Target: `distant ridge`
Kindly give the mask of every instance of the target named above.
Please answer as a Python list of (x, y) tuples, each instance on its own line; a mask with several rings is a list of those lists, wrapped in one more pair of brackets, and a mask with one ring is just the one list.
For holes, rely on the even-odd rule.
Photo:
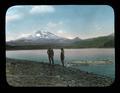
[(50, 32), (44, 31), (36, 31), (35, 33), (26, 37), (20, 38), (16, 40), (11, 40), (13, 41), (6, 42), (6, 49), (41, 49), (50, 47), (57, 48), (62, 48), (60, 47), (69, 48), (113, 48), (114, 46), (114, 35), (113, 33), (109, 35), (105, 36), (102, 36), (94, 38), (84, 39), (85, 40), (78, 38), (80, 37), (76, 37), (72, 39), (64, 38), (56, 35)]

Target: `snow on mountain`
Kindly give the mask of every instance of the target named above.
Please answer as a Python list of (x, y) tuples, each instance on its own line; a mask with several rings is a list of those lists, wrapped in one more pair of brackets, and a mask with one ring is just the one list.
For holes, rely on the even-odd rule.
[(18, 39), (16, 40), (11, 41), (13, 42), (9, 41), (11, 42), (7, 42), (7, 44), (12, 45), (40, 45), (51, 44), (55, 45), (53, 44), (58, 44), (56, 45), (61, 44), (59, 45), (63, 44), (67, 45), (72, 43), (77, 40), (78, 42), (79, 38), (76, 38), (72, 40), (66, 38), (60, 37), (50, 32), (44, 31), (38, 31), (34, 33)]
[(33, 45), (42, 44), (46, 44), (59, 43), (66, 42), (67, 39), (62, 37), (60, 37), (50, 32), (44, 31), (38, 31), (32, 34), (28, 35), (25, 36), (12, 41), (6, 42), (10, 45)]
[(44, 39), (60, 39), (62, 38), (50, 32), (44, 31), (38, 31), (33, 34), (26, 37), (24, 37), (24, 39), (31, 40)]

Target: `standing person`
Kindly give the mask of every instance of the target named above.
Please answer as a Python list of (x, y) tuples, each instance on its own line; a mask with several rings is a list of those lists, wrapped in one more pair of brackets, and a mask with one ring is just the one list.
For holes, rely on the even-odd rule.
[(53, 56), (54, 58), (54, 53), (53, 49), (49, 48), (47, 51), (48, 57), (50, 63), (51, 64), (49, 65), (54, 64), (54, 60)]
[(63, 67), (64, 65), (64, 50), (65, 49), (61, 48), (61, 55), (60, 56)]
[(50, 47), (47, 51), (49, 62), (51, 66), (51, 60), (50, 51)]
[(51, 60), (53, 65), (54, 65), (54, 53), (53, 49), (50, 49)]

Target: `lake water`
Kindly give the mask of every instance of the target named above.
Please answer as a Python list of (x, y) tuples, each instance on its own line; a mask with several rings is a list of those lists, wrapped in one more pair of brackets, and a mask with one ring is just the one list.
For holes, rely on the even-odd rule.
[[(82, 65), (74, 66), (74, 68), (77, 68), (84, 71), (91, 72), (96, 74), (103, 75), (110, 77), (114, 79), (115, 77), (115, 52), (114, 48), (104, 49), (100, 49), (94, 48), (92, 49), (64, 49), (65, 55), (65, 66), (68, 66), (68, 63), (72, 62), (81, 61), (101, 61), (103, 60), (112, 61), (112, 64), (104, 64), (88, 65)], [(49, 63), (47, 54), (47, 50), (16, 50), (12, 51), (6, 51), (6, 57), (11, 58), (17, 59), (21, 59), (33, 61), (40, 62), (45, 62)], [(54, 49), (54, 56), (55, 64), (61, 64), (60, 59), (60, 51), (61, 53), (60, 49)]]

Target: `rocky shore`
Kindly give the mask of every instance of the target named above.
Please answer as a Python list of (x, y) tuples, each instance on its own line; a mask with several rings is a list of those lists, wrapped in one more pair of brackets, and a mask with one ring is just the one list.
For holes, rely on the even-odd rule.
[(82, 71), (69, 67), (64, 67), (60, 65), (55, 64), (54, 66), (49, 65), (48, 63), (40, 62), (35, 62), (23, 60), (19, 60), (11, 59), (7, 58), (6, 61), (6, 77), (7, 81), (10, 86), (19, 87), (104, 87), (109, 86), (115, 81), (111, 79), (111, 78), (103, 76), (99, 76), (95, 74)]

